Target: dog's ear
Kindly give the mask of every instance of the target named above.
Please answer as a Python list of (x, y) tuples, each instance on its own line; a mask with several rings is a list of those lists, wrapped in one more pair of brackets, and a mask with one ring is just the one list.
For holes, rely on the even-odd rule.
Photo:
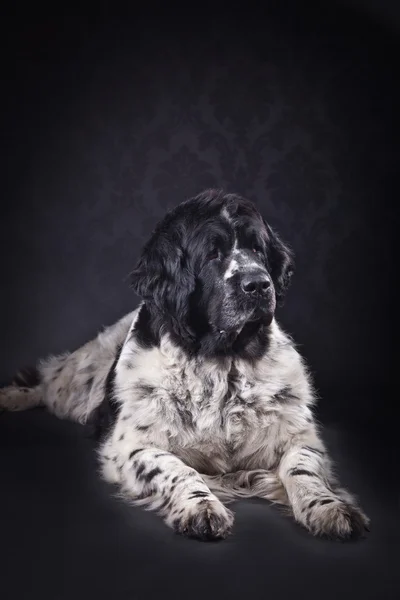
[(268, 258), (270, 266), (271, 276), (274, 283), (276, 296), (278, 305), (282, 305), (294, 271), (294, 256), (292, 250), (283, 242), (279, 236), (264, 220), (264, 221), (268, 234), (269, 241), (268, 246)]
[(145, 246), (137, 265), (130, 275), (131, 286), (135, 293), (143, 299), (149, 306), (153, 306), (173, 323), (174, 328), (181, 337), (192, 338), (193, 334), (188, 324), (189, 316), (189, 298), (195, 288), (195, 277), (188, 262), (186, 254), (183, 250), (179, 233), (156, 230), (149, 241)]

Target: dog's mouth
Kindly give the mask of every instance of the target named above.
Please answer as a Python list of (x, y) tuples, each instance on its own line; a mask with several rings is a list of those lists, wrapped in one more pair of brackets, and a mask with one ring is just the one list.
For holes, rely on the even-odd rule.
[(261, 325), (270, 325), (275, 313), (275, 298), (273, 293), (263, 297), (259, 296), (247, 297), (243, 295), (230, 295), (226, 296), (222, 306), (218, 307), (218, 315), (215, 320), (211, 318), (208, 322), (209, 327), (214, 334), (225, 344), (235, 340), (247, 326), (251, 326), (251, 329), (257, 329), (257, 322)]
[(268, 297), (255, 297), (250, 301), (246, 301), (244, 308), (244, 312), (246, 316), (246, 320), (250, 322), (257, 320), (263, 317), (264, 315), (269, 314), (275, 310), (275, 302), (272, 294), (268, 294)]
[(269, 311), (268, 310), (268, 305), (265, 301), (264, 303), (259, 302), (251, 309), (249, 317), (247, 321), (251, 322), (257, 320), (264, 314)]
[(237, 337), (246, 325), (250, 324), (254, 325), (258, 322), (265, 325), (270, 325), (274, 316), (274, 308), (269, 302), (261, 302), (263, 303), (258, 303), (249, 310), (241, 314), (239, 318), (233, 319), (231, 323), (216, 328), (219, 334), (222, 338)]

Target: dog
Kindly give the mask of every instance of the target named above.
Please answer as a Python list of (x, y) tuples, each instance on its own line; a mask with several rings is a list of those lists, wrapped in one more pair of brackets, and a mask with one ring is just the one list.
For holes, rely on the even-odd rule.
[(341, 540), (362, 536), (370, 522), (353, 497), (337, 481), (313, 415), (315, 395), (307, 369), (291, 338), (282, 331), (275, 318), (276, 305), (283, 302), (293, 271), (293, 253), (248, 199), (218, 190), (208, 190), (172, 209), (155, 229), (130, 277), (133, 289), (141, 299), (139, 307), (75, 352), (48, 358), (32, 370), (20, 372), (10, 386), (0, 389), (0, 406), (11, 411), (43, 406), (59, 417), (89, 424), (94, 428), (102, 476), (132, 502), (157, 512), (176, 532), (205, 541), (225, 538), (232, 530), (233, 514), (225, 504), (238, 498), (259, 497), (288, 507), (297, 522), (313, 534)]

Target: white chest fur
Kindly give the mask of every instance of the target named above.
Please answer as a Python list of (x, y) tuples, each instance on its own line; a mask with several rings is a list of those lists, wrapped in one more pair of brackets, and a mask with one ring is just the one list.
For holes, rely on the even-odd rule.
[[(300, 357), (287, 339), (278, 329), (281, 337), (277, 336), (267, 358), (253, 365), (242, 361), (224, 360), (189, 360), (182, 351), (165, 338), (159, 347), (146, 350), (138, 346), (134, 338), (125, 342), (116, 371), (116, 395), (121, 403), (121, 409), (110, 443), (123, 455), (128, 455), (136, 445), (145, 444), (172, 451), (193, 466), (207, 473), (207, 463), (212, 463), (214, 469), (226, 470), (237, 466), (239, 458), (246, 455), (246, 448), (257, 449), (258, 443), (265, 445), (266, 435), (271, 440), (271, 451), (281, 427), (297, 426), (299, 419), (304, 419), (309, 412), (307, 399), (311, 399)], [(301, 396), (294, 396), (290, 391), (292, 382), (296, 383)], [(286, 390), (286, 397), (282, 403), (282, 390)]]

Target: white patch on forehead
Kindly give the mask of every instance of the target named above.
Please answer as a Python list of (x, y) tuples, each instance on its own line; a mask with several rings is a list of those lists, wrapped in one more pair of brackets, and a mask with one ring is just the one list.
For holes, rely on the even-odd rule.
[(234, 244), (232, 250), (232, 252), (233, 258), (232, 258), (224, 275), (224, 279), (225, 281), (232, 277), (238, 270), (239, 268), (239, 264), (235, 257), (239, 252), (238, 253), (237, 244), (237, 239), (235, 235)]
[(238, 250), (236, 250), (236, 255), (238, 256), (239, 260), (239, 265), (241, 269), (244, 269), (259, 268), (259, 264), (255, 261), (250, 258), (248, 254), (248, 253)]
[(228, 211), (226, 207), (224, 207), (221, 212), (221, 216), (226, 219), (229, 223), (231, 223), (231, 219)]
[(248, 254), (244, 252), (237, 249), (237, 243), (235, 240), (235, 244), (233, 250), (233, 256), (224, 275), (224, 280), (226, 281), (239, 271), (244, 271), (259, 268), (259, 264), (249, 258)]
[(232, 277), (238, 270), (239, 269), (239, 265), (235, 258), (233, 258), (230, 262), (226, 271), (224, 275), (224, 279), (225, 281)]
[[(226, 281), (232, 277), (236, 273), (240, 270), (245, 270), (259, 267), (258, 263), (250, 259), (247, 253), (242, 251), (238, 247), (238, 241), (236, 235), (235, 235), (233, 247), (231, 253), (232, 258), (231, 259), (228, 266), (223, 278)], [(232, 220), (230, 216), (226, 207), (224, 207), (221, 212), (221, 216), (225, 219), (231, 224)]]

